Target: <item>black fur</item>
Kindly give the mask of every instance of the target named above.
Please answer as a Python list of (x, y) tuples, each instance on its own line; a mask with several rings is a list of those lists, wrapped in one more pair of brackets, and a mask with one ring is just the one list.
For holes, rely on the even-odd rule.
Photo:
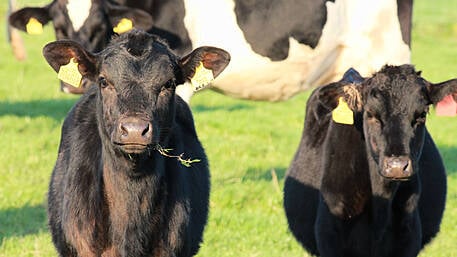
[[(446, 189), (446, 174), (439, 152), (425, 126), (425, 116), (430, 105), (439, 99), (440, 92), (457, 92), (457, 81), (453, 80), (438, 84), (433, 84), (423, 80), (411, 65), (387, 66), (367, 80), (355, 75), (353, 69), (340, 81), (316, 89), (307, 102), (304, 128), (300, 144), (286, 176), (284, 191), (284, 205), (290, 230), (296, 238), (309, 253), (322, 256), (416, 256), (423, 247), (427, 243), (438, 233), (445, 205)], [(412, 166), (412, 174), (408, 177), (398, 180), (387, 177), (385, 160), (393, 156), (407, 156)], [(331, 112), (336, 106), (339, 97), (344, 97), (354, 113), (354, 125), (336, 124), (331, 117)], [(352, 93), (345, 89), (352, 88)]]
[[(209, 173), (206, 155), (198, 139), (189, 107), (182, 99), (174, 94), (175, 82), (184, 80), (177, 58), (164, 43), (146, 34), (134, 31), (115, 39), (97, 58), (95, 74), (100, 77), (99, 85), (90, 87), (69, 113), (63, 124), (58, 157), (52, 176), (49, 192), (49, 223), (54, 244), (61, 256), (192, 256), (198, 252), (208, 214), (209, 184)], [(116, 135), (119, 131), (119, 121), (126, 117), (145, 119), (151, 124), (152, 136), (146, 149), (132, 153), (121, 145), (116, 143)], [(153, 148), (159, 143), (163, 148), (170, 148), (173, 154), (184, 154), (184, 158), (199, 159), (200, 162), (192, 163), (190, 168), (184, 166), (174, 158), (165, 157)], [(52, 47), (45, 47), (45, 57), (46, 51)]]

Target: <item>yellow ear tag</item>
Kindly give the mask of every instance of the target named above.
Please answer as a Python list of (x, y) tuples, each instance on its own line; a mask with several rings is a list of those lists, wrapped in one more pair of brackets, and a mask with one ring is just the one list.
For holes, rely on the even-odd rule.
[(78, 63), (76, 62), (74, 58), (71, 58), (69, 63), (65, 65), (62, 65), (59, 69), (58, 75), (58, 79), (62, 80), (62, 81), (75, 87), (79, 87), (81, 83), (82, 77), (78, 69)]
[(133, 24), (132, 20), (126, 18), (122, 18), (119, 23), (118, 23), (116, 27), (113, 28), (113, 30), (114, 32), (119, 34), (124, 33), (132, 29), (133, 28)]
[(42, 34), (43, 32), (43, 25), (36, 19), (32, 17), (32, 19), (31, 17), (26, 25), (26, 32), (29, 34), (35, 35)]
[(191, 83), (194, 88), (194, 91), (198, 91), (206, 86), (214, 80), (214, 78), (212, 70), (205, 68), (202, 62), (200, 62), (199, 66), (196, 67), (194, 76), (191, 79)]
[(332, 119), (337, 123), (352, 125), (354, 122), (353, 113), (346, 102), (344, 100), (342, 96), (341, 98), (340, 96), (338, 105), (332, 112)]

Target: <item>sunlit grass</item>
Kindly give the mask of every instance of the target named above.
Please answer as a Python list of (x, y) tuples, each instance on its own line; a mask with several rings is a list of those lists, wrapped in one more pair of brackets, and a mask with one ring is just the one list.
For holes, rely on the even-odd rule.
[[(309, 91), (301, 94), (288, 101), (277, 103), (256, 102), (232, 99), (210, 91), (205, 91), (195, 96), (192, 105), (197, 131), (209, 157), (212, 179), (209, 221), (205, 231), (205, 239), (198, 256), (304, 256), (304, 252), (288, 231), (282, 204), (282, 191), (285, 172), (299, 143), (304, 117), (304, 107)], [(5, 39), (5, 23), (6, 1), (0, 3), (0, 129), (0, 257), (23, 256), (56, 256), (47, 228), (46, 207), (46, 196), (49, 177), (56, 158), (62, 120), (77, 98), (60, 93), (55, 74), (41, 55), (41, 49), (48, 41), (53, 40), (52, 30), (48, 25), (43, 36), (30, 36), (22, 34), (27, 47), (28, 60), (22, 63), (15, 61)], [(435, 82), (457, 77), (457, 4), (447, 0), (432, 1), (420, 0), (415, 2), (412, 62), (422, 71), (424, 77)], [(443, 156), (449, 173), (447, 207), (439, 236), (425, 250), (420, 256), (456, 256), (457, 226), (457, 118), (435, 117), (433, 109), (428, 118), (428, 126)], [(47, 1), (30, 1), (44, 5)], [(17, 1), (24, 6), (26, 1)]]

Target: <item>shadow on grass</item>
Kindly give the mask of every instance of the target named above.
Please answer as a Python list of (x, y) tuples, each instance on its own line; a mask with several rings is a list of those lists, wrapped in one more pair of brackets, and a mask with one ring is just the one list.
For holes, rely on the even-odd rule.
[(56, 120), (62, 120), (77, 100), (78, 99), (39, 99), (41, 100), (23, 101), (4, 101), (0, 102), (0, 116), (11, 115), (22, 117), (34, 117), (45, 116), (50, 117)]
[(0, 245), (3, 239), (15, 236), (22, 237), (31, 234), (35, 234), (41, 231), (47, 231), (47, 226), (46, 209), (44, 205), (27, 205), (17, 208), (4, 209), (0, 209)]

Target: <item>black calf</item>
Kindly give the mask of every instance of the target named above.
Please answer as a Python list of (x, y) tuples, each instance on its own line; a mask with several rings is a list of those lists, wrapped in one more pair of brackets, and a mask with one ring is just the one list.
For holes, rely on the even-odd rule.
[(301, 142), (286, 176), (284, 192), (284, 204), (290, 230), (307, 251), (317, 256), (417, 256), (421, 248), (433, 238), (438, 231), (445, 205), (446, 187), (445, 169), (438, 151), (425, 126), (426, 115), (430, 104), (437, 103), (446, 95), (457, 91), (457, 79), (435, 84), (426, 81), (409, 65), (398, 66), (386, 66), (370, 78), (364, 79), (354, 70), (348, 71), (342, 80), (316, 89), (308, 100), (304, 127)]
[[(209, 173), (206, 155), (197, 137), (189, 107), (175, 92), (176, 86), (198, 74), (197, 66), (201, 65), (215, 77), (227, 66), (230, 57), (225, 51), (211, 47), (200, 47), (182, 59), (175, 56), (163, 42), (145, 32), (132, 31), (117, 38), (104, 50), (98, 54), (90, 53), (73, 41), (59, 41), (48, 44), (44, 49), (44, 55), (55, 71), (74, 58), (83, 77), (96, 82), (71, 110), (64, 122), (58, 158), (52, 176), (49, 192), (49, 220), (53, 241), (61, 256), (190, 256), (197, 253), (207, 219), (209, 190)], [(157, 149), (170, 148), (176, 154), (183, 154), (183, 158), (200, 159), (188, 168), (173, 158), (163, 156)]]

